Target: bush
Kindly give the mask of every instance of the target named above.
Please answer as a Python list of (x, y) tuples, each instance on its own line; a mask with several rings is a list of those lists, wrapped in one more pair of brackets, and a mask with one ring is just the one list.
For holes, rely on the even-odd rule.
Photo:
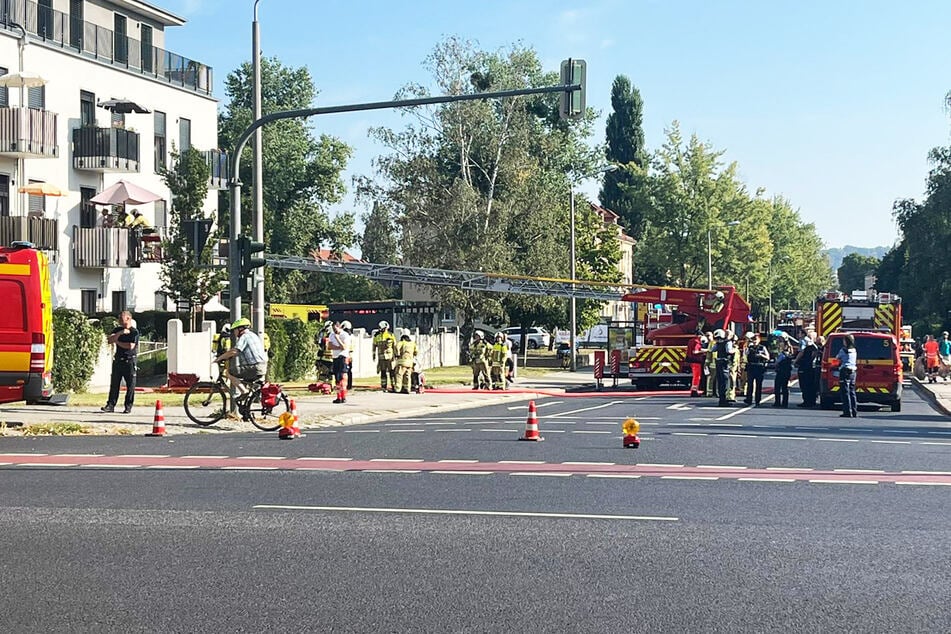
[(52, 375), (54, 389), (61, 392), (83, 392), (92, 376), (104, 338), (101, 330), (93, 325), (81, 311), (63, 308), (53, 310), (53, 329), (54, 333)]
[(284, 361), (284, 375), (286, 380), (296, 381), (313, 374), (318, 352), (315, 342), (317, 327), (316, 323), (306, 323), (298, 319), (285, 320), (285, 330), (288, 340), (287, 352)]
[(265, 330), (270, 340), (269, 358), (267, 378), (272, 381), (280, 381), (285, 380), (284, 367), (289, 341), (285, 326), (286, 319), (278, 319), (266, 318), (265, 323)]

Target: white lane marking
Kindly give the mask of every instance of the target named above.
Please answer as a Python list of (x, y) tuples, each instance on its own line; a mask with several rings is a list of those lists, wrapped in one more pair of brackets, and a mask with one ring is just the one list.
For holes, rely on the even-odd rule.
[(569, 473), (557, 472), (512, 472), (508, 475), (515, 476), (530, 476), (553, 477), (568, 477), (574, 474), (567, 472)]
[(708, 436), (709, 434), (704, 433), (682, 432), (672, 432), (671, 436), (672, 435), (689, 436)]
[(775, 471), (798, 472), (809, 472), (815, 469), (809, 468), (805, 468), (783, 467), (766, 467), (766, 471)]
[(440, 463), (447, 463), (466, 464), (477, 463), (480, 461), (473, 459), (445, 459), (437, 461)]
[[(9, 457), (27, 457), (34, 456), (39, 457), (46, 456), (49, 454), (41, 453), (0, 453), (0, 456)], [(92, 457), (102, 455), (100, 454), (57, 454), (62, 456), (79, 457)]]
[(389, 431), (389, 433), (422, 433), (426, 431), (422, 429), (394, 429)]
[(221, 468), (224, 470), (277, 470), (277, 467), (271, 467), (249, 466), (226, 466)]
[(341, 469), (318, 467), (296, 467), (292, 470), (299, 471), (310, 471), (333, 472), (344, 472), (345, 470)]
[(862, 469), (839, 468), (837, 469), (833, 469), (833, 472), (838, 472), (861, 473), (870, 473), (881, 474), (886, 472), (884, 470)]
[(611, 402), (595, 406), (554, 414), (550, 418), (562, 418), (574, 414), (578, 414), (582, 412), (591, 411), (605, 408), (624, 403), (624, 401), (611, 401)]
[(768, 436), (769, 439), (793, 440), (809, 440), (805, 437), (787, 436)]
[(385, 459), (377, 458), (375, 459), (370, 459), (369, 462), (387, 462), (410, 463), (419, 463), (425, 461), (422, 459)]
[(516, 460), (500, 460), (497, 464), (533, 464), (531, 465), (545, 464), (545, 461)]
[(591, 478), (618, 479), (638, 479), (642, 477), (640, 475), (620, 474), (587, 474), (586, 477)]
[(951, 432), (937, 431), (930, 431), (925, 433), (936, 435), (951, 435)]
[(346, 458), (324, 457), (301, 457), (296, 460), (303, 461), (352, 461), (354, 458)]
[[(89, 468), (111, 468), (120, 469), (141, 468), (143, 465), (109, 464), (104, 464), (89, 464), (77, 465), (77, 466)], [(23, 465), (26, 466), (37, 466), (35, 465)]]
[(617, 515), (538, 512), (471, 510), (440, 509), (395, 508), (307, 506), (258, 504), (251, 507), (255, 509), (327, 511), (350, 512), (387, 513), (488, 516), (517, 517), (530, 517), (570, 519), (642, 520), (647, 521), (679, 521), (678, 517), (655, 516)]
[(439, 429), (433, 430), (436, 432), (469, 432), (472, 430), (468, 428), (460, 428), (458, 429)]
[(748, 434), (735, 434), (719, 433), (714, 435), (722, 437), (745, 438), (760, 438), (760, 436)]
[(715, 420), (720, 421), (727, 420), (742, 413), (749, 411), (754, 408), (751, 406), (748, 406), (741, 408), (719, 417)]
[(947, 442), (931, 442), (923, 441), (918, 444), (927, 445), (947, 446), (951, 446), (951, 443)]
[(235, 459), (244, 460), (283, 460), (287, 459), (286, 456), (239, 456)]
[[(66, 457), (100, 457), (104, 455), (99, 453), (65, 453), (63, 454), (56, 454), (57, 456)], [(0, 454), (1, 455), (33, 455), (42, 456), (47, 454)]]
[(661, 476), (661, 479), (680, 480), (718, 480), (720, 477), (712, 476), (674, 476), (671, 475), (667, 476)]
[(637, 463), (637, 467), (649, 467), (672, 468), (682, 468), (686, 465), (682, 464), (676, 464), (654, 463)]
[(575, 434), (610, 434), (613, 432), (607, 431), (582, 430), (577, 430), (569, 432)]
[(895, 481), (894, 484), (901, 485), (929, 486), (951, 486), (951, 483), (945, 482), (927, 482), (905, 481)]
[(901, 471), (902, 474), (911, 475), (911, 474), (918, 475), (951, 475), (951, 472), (943, 471)]
[(831, 438), (819, 438), (815, 440), (827, 442), (840, 442), (855, 443), (859, 442), (859, 439)]
[[(79, 466), (79, 463), (53, 463), (31, 464), (20, 463), (15, 466), (32, 467), (68, 467)], [(0, 465), (9, 465), (13, 463), (0, 463)]]
[(738, 481), (759, 482), (791, 483), (797, 482), (795, 479), (780, 478), (760, 477), (742, 477), (737, 479)]
[(565, 430), (564, 430), (545, 429), (543, 433), (566, 433), (566, 430)]
[(144, 467), (147, 469), (199, 469), (201, 465), (152, 465)]
[(364, 473), (378, 473), (401, 474), (417, 474), (422, 472), (418, 470), (385, 469), (365, 469), (361, 471)]
[(872, 440), (868, 442), (882, 444), (911, 444), (911, 441), (897, 441), (891, 440), (893, 441), (885, 440)]
[(589, 421), (585, 424), (592, 425), (618, 425), (621, 423), (617, 422), (597, 422)]
[(182, 458), (200, 459), (215, 460), (220, 460), (229, 456), (205, 456), (197, 454), (193, 456), (182, 456)]
[[(502, 429), (496, 428), (490, 429), (488, 428), (484, 428), (477, 431), (483, 432), (487, 432), (496, 433), (500, 432), (511, 433), (518, 433), (519, 430), (511, 429)], [(546, 430), (547, 433), (550, 430)]]
[(567, 465), (574, 465), (597, 466), (612, 466), (616, 464), (612, 462), (593, 462), (571, 461), (567, 461), (560, 464)]
[(437, 470), (433, 470), (428, 473), (434, 474), (451, 475), (491, 475), (495, 473), (491, 471), (459, 471), (443, 470), (445, 471)]
[(633, 399), (636, 401), (641, 401), (649, 399), (650, 398), (652, 398), (648, 396), (644, 396)]
[(698, 465), (697, 468), (714, 469), (742, 470), (746, 469), (749, 467), (741, 466), (717, 465)]
[[(344, 433), (379, 433), (382, 431), (378, 429), (366, 429), (364, 430), (344, 430)], [(444, 423), (440, 423), (438, 424), (442, 424)]]
[(807, 482), (821, 484), (879, 484), (879, 482), (875, 480), (839, 480), (817, 479), (811, 479)]
[(130, 458), (169, 458), (171, 455), (149, 454), (120, 454), (115, 457)]

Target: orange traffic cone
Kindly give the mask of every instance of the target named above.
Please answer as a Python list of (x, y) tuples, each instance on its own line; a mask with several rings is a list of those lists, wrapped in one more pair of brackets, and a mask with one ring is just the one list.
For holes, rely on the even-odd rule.
[(279, 439), (293, 439), (301, 436), (300, 431), (297, 425), (298, 418), (296, 403), (293, 399), (290, 402), (290, 411), (281, 415), (280, 420), (281, 426), (279, 430)]
[(154, 437), (160, 437), (165, 435), (165, 426), (163, 408), (160, 400), (156, 400), (152, 432), (145, 435), (147, 436)]
[(538, 425), (536, 407), (534, 401), (529, 401), (528, 414), (526, 425), (525, 435), (518, 440), (531, 441), (543, 441), (544, 439), (540, 435)]

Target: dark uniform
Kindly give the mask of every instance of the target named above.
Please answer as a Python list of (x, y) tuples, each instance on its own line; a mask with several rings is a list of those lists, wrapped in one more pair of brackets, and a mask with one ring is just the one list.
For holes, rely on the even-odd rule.
[(124, 403), (124, 410), (126, 414), (131, 411), (134, 401), (137, 367), (137, 351), (139, 340), (139, 334), (135, 326), (127, 329), (120, 325), (109, 334), (114, 335), (118, 334), (117, 342), (134, 344), (132, 348), (117, 346), (112, 366), (110, 391), (104, 411), (112, 411), (117, 403), (121, 381), (125, 381), (126, 391)]
[(728, 406), (730, 402), (728, 391), (731, 383), (731, 370), (734, 358), (734, 351), (733, 342), (721, 337), (717, 339), (714, 348), (714, 355), (716, 363), (717, 380), (716, 383), (716, 390), (719, 401), (719, 406)]
[(765, 374), (766, 364), (769, 359), (769, 353), (765, 345), (759, 343), (758, 339), (754, 338), (747, 346), (746, 351), (746, 369), (747, 379), (745, 403), (759, 405), (761, 400), (763, 381)]

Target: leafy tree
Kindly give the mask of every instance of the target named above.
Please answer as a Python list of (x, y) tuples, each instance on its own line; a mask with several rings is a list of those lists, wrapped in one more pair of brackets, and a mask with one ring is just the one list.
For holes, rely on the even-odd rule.
[(842, 264), (837, 270), (838, 288), (844, 292), (847, 292), (858, 289), (865, 289), (865, 277), (869, 274), (873, 274), (876, 270), (880, 263), (880, 259), (869, 256), (860, 255), (855, 252), (846, 256), (843, 260)]
[[(632, 86), (629, 79), (623, 75), (618, 75), (614, 81), (611, 94), (612, 113), (607, 117), (605, 157), (609, 162), (645, 170), (648, 164), (643, 127), (643, 102), (637, 88)], [(601, 205), (619, 214), (630, 235), (638, 239), (643, 232), (643, 207), (637, 195), (640, 183), (636, 170), (619, 169), (604, 173), (600, 197)]]
[[(289, 119), (268, 124), (262, 130), (265, 240), (271, 253), (306, 256), (310, 250), (324, 246), (340, 251), (356, 243), (352, 213), (330, 218), (325, 211), (327, 206), (340, 201), (345, 190), (341, 175), (352, 150), (342, 142), (329, 135), (315, 136), (303, 119)], [(317, 94), (310, 73), (305, 67), (288, 68), (275, 58), (264, 58), (261, 62), (262, 113), (311, 108)], [(219, 140), (224, 147), (233, 148), (236, 140), (252, 121), (252, 66), (246, 62), (226, 77), (225, 92), (229, 100), (219, 118)], [(300, 290), (306, 288), (306, 274), (298, 271), (267, 269), (266, 274), (267, 296), (274, 301), (301, 301)], [(247, 186), (242, 189), (242, 210), (252, 210), (252, 168), (251, 144), (247, 144), (242, 161), (240, 180)], [(250, 227), (250, 213), (244, 213), (242, 219), (244, 227)]]
[(200, 152), (192, 147), (181, 153), (173, 153), (173, 168), (164, 172), (163, 177), (172, 194), (171, 209), (171, 220), (163, 246), (163, 259), (160, 275), (163, 293), (174, 301), (185, 300), (191, 303), (193, 311), (207, 302), (210, 298), (221, 290), (224, 272), (209, 267), (213, 246), (218, 241), (211, 235), (199, 254), (195, 253), (188, 235), (182, 228), (182, 221), (201, 220), (206, 217), (202, 209), (207, 197), (210, 170)]
[(399, 260), (399, 233), (391, 213), (385, 206), (379, 203), (373, 203), (371, 212), (364, 215), (363, 219), (365, 227), (360, 243), (363, 259), (369, 262), (384, 264), (396, 264)]

